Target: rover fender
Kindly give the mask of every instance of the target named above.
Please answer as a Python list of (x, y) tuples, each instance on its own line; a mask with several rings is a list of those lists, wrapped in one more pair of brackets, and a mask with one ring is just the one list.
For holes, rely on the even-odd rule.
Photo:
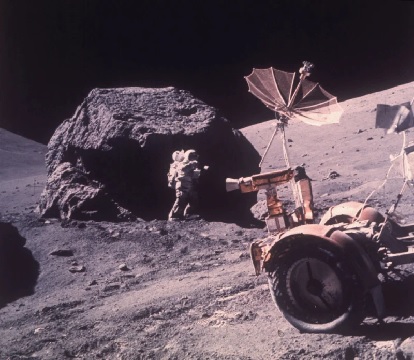
[(264, 256), (263, 263), (263, 268), (268, 272), (274, 270), (274, 264), (289, 251), (295, 251), (295, 248), (300, 247), (304, 242), (308, 243), (311, 242), (316, 245), (323, 245), (329, 248), (342, 252), (346, 257), (357, 273), (364, 288), (368, 291), (372, 289), (380, 284), (374, 265), (368, 255), (359, 243), (351, 237), (334, 226), (328, 226), (316, 224), (309, 224), (297, 227), (290, 230), (285, 233), (270, 246), (267, 252)]
[(368, 220), (379, 223), (385, 220), (382, 214), (373, 208), (363, 204), (359, 202), (354, 202), (346, 202), (332, 207), (325, 213), (320, 221), (319, 225), (330, 225), (343, 222), (350, 223), (356, 219), (363, 220)]
[(358, 242), (358, 241), (347, 234), (339, 230), (341, 226), (328, 226), (316, 224), (308, 224), (291, 229), (275, 240), (267, 249), (263, 255), (263, 268), (268, 272), (274, 271), (278, 260), (290, 252), (293, 252), (305, 244), (311, 243), (316, 246), (321, 246), (327, 250), (338, 251), (348, 260), (350, 265), (355, 271), (358, 277), (364, 293), (370, 293), (379, 319), (383, 319), (385, 312), (385, 307), (381, 284), (378, 278), (374, 265), (366, 252)]

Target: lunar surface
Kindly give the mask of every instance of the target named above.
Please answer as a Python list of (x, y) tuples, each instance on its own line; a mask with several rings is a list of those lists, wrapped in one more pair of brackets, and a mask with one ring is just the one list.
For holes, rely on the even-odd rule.
[[(414, 353), (414, 265), (408, 265), (383, 285), (387, 314), (384, 324), (378, 325), (374, 317), (369, 317), (349, 334), (303, 334), (289, 324), (273, 304), (268, 288), (266, 273), (256, 277), (248, 252), (249, 243), (267, 234), (264, 224), (241, 227), (236, 224), (201, 220), (170, 222), (164, 220), (120, 222), (68, 221), (40, 218), (36, 210), (46, 179), (44, 160), (46, 146), (0, 129), (0, 221), (12, 223), (26, 240), (25, 247), (31, 257), (15, 258), (22, 277), (33, 278), (33, 274), (25, 274), (28, 268), (23, 262), (30, 260), (38, 270), (31, 295), (14, 297), (0, 307), (0, 359), (293, 359), (409, 359)], [(318, 218), (331, 206), (346, 201), (362, 201), (375, 190), (368, 202), (383, 213), (392, 205), (403, 183), (398, 172), (391, 171), (388, 181), (382, 186), (390, 164), (390, 156), (400, 153), (403, 136), (375, 128), (376, 105), (380, 103), (394, 105), (409, 101), (414, 97), (414, 82), (343, 102), (344, 113), (339, 124), (315, 127), (301, 123), (291, 123), (286, 130), (291, 163), (304, 166), (312, 181)], [(261, 154), (265, 151), (274, 128), (270, 110), (268, 120), (240, 130)], [(264, 161), (262, 172), (284, 167), (281, 139), (277, 135)], [(410, 187), (404, 194), (398, 209), (402, 222), (414, 222), (414, 193)], [(289, 191), (288, 186), (279, 193), (282, 199), (289, 200)]]

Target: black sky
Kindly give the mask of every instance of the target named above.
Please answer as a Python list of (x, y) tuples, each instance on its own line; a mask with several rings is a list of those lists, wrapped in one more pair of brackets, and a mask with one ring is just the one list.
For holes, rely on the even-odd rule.
[(111, 0), (0, 0), (0, 126), (33, 139), (46, 143), (55, 129), (65, 118), (70, 117), (89, 91), (96, 87), (151, 86), (173, 86), (188, 90), (207, 103), (219, 108), (236, 127), (255, 121), (271, 118), (272, 114), (248, 92), (244, 78), (252, 69), (273, 66), (282, 70), (297, 71), (304, 59), (316, 64), (310, 80), (317, 81), (328, 91), (338, 96), (340, 101), (414, 80), (414, 2), (393, 0), (383, 2), (363, 0), (333, 1), (317, 0), (237, 0), (231, 1), (137, 0), (133, 1)]

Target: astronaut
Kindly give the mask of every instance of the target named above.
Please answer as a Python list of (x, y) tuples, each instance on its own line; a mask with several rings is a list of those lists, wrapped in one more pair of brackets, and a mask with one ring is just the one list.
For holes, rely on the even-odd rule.
[(194, 213), (198, 206), (198, 181), (201, 172), (198, 161), (198, 155), (195, 150), (191, 149), (185, 152), (181, 151), (182, 152), (177, 151), (173, 153), (173, 158), (174, 162), (170, 165), (170, 170), (168, 174), (168, 183), (169, 187), (174, 188), (176, 193), (176, 199), (170, 212), (168, 218), (169, 221), (184, 219), (195, 219), (200, 217)]
[(168, 187), (176, 189), (175, 188), (175, 184), (176, 174), (181, 164), (184, 159), (184, 150), (179, 150), (181, 151), (174, 151), (172, 155), (172, 160), (174, 161), (170, 164), (170, 168), (169, 171), (167, 175), (168, 181)]

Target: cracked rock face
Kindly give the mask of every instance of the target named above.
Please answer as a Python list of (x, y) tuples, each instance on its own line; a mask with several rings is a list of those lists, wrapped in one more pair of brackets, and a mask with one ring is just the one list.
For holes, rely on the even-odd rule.
[(114, 219), (127, 220), (132, 218), (132, 214), (114, 201), (106, 191), (104, 185), (90, 178), (87, 173), (73, 166), (68, 161), (57, 166), (53, 172), (48, 178), (47, 185), (41, 196), (40, 202), (42, 207), (42, 215), (45, 217), (54, 217), (64, 219), (71, 219), (90, 220), (97, 219), (110, 221)]
[(247, 176), (258, 172), (259, 154), (238, 130), (233, 129), (230, 124), (216, 109), (193, 97), (189, 92), (170, 87), (166, 88), (130, 88), (94, 89), (77, 109), (73, 117), (63, 122), (57, 129), (49, 142), (46, 162), (48, 173), (48, 181), (40, 200), (39, 211), (44, 216), (78, 219), (107, 220), (125, 219), (132, 216), (148, 219), (165, 219), (175, 197), (174, 191), (167, 186), (167, 174), (173, 150), (194, 148), (199, 154), (200, 166), (208, 165), (209, 169), (203, 173), (200, 179), (200, 213), (204, 218), (212, 220), (239, 219), (247, 214), (240, 214), (257, 200), (255, 194), (225, 193), (225, 178)]

